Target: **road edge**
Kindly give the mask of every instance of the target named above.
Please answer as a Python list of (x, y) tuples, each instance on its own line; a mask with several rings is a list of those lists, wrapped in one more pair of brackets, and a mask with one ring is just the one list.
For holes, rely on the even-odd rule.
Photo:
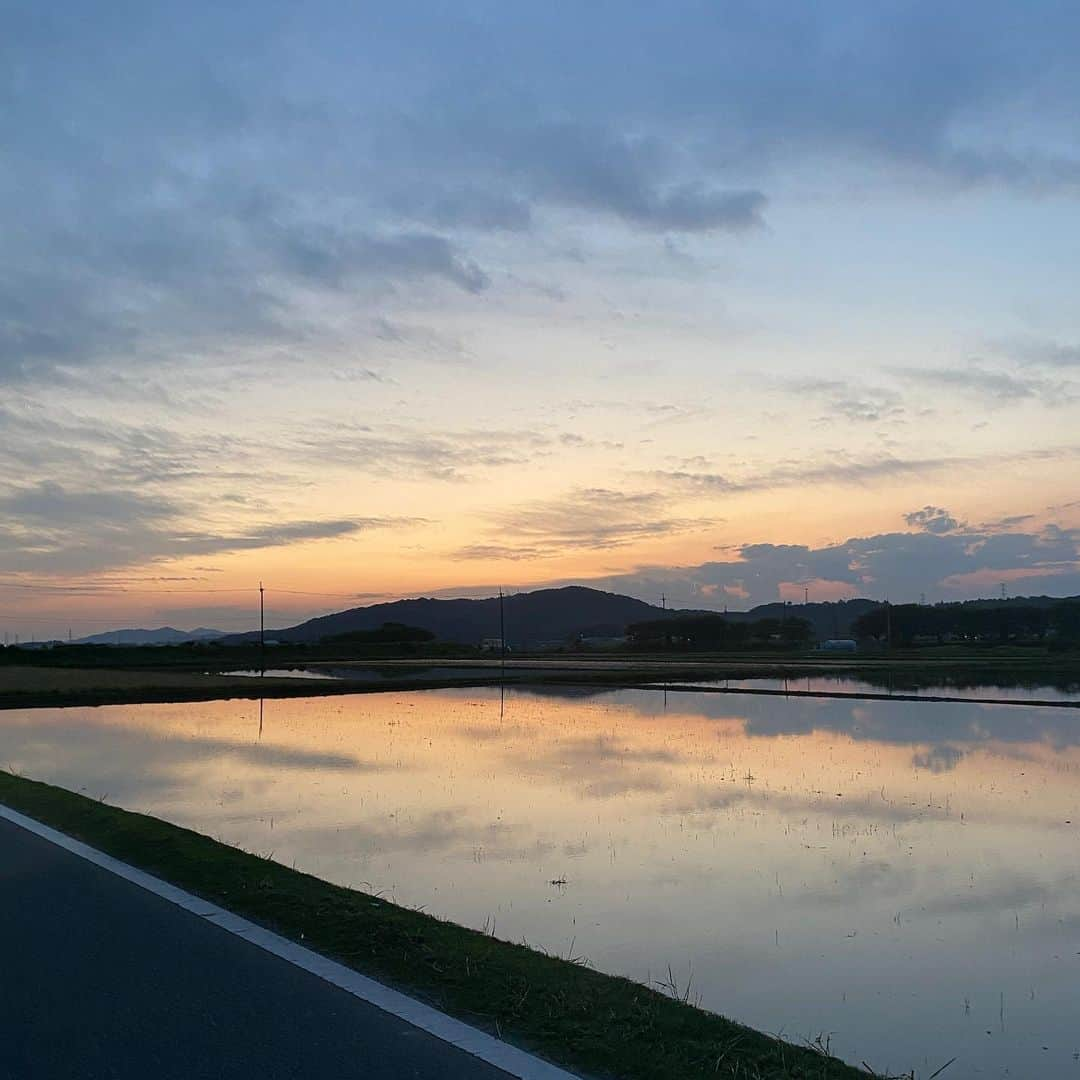
[(581, 1080), (580, 1077), (497, 1038), (265, 928), (69, 836), (0, 803), (1, 818), (177, 906), (413, 1026), (521, 1080)]

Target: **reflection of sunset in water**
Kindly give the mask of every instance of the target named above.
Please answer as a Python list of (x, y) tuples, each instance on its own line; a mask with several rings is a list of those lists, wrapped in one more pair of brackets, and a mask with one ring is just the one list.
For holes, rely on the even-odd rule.
[(598, 967), (644, 979), (672, 970), (709, 1007), (792, 1038), (830, 1032), (841, 1055), (883, 1069), (935, 1068), (956, 1054), (952, 1076), (1043, 1075), (1073, 1075), (1074, 986), (1080, 973), (1080, 904), (1076, 842), (1080, 826), (1080, 716), (1067, 710), (947, 704), (760, 698), (626, 691), (589, 695), (509, 693), (502, 709), (498, 690), (456, 690), (265, 702), (246, 701), (11, 712), (0, 717), (0, 761), (19, 771), (172, 820), (335, 881), (370, 888), (410, 905), (565, 955), (571, 948)]

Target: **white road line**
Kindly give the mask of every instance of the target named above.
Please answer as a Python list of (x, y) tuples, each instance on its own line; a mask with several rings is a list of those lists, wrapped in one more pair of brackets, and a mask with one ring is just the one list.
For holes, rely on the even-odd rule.
[(414, 999), (211, 903), (123, 862), (0, 804), (0, 817), (178, 906), (296, 966), (521, 1080), (580, 1080), (576, 1076)]

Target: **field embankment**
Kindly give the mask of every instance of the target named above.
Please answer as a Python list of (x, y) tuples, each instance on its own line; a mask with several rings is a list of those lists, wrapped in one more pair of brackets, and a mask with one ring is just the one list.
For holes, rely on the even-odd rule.
[(627, 1080), (723, 1080), (853, 1080), (869, 1075), (812, 1048), (799, 1047), (738, 1024), (657, 990), (398, 906), (373, 895), (340, 887), (146, 815), (131, 813), (40, 782), (0, 772), (0, 802), (130, 864), (139, 867), (428, 1002), (449, 1013), (583, 1073)]

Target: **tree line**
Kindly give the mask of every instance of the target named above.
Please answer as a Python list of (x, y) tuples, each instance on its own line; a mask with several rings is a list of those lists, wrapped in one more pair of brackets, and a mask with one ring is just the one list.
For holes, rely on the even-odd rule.
[(857, 638), (903, 646), (957, 642), (1046, 642), (1061, 645), (1080, 643), (1080, 600), (1065, 600), (1054, 604), (1044, 605), (1009, 603), (999, 604), (884, 605), (855, 619), (852, 630)]
[(809, 621), (798, 617), (768, 618), (751, 621), (739, 621), (727, 619), (720, 615), (689, 615), (637, 622), (627, 627), (627, 635), (633, 647), (651, 650), (704, 651), (761, 648), (793, 648), (805, 646), (813, 640), (813, 627)]

